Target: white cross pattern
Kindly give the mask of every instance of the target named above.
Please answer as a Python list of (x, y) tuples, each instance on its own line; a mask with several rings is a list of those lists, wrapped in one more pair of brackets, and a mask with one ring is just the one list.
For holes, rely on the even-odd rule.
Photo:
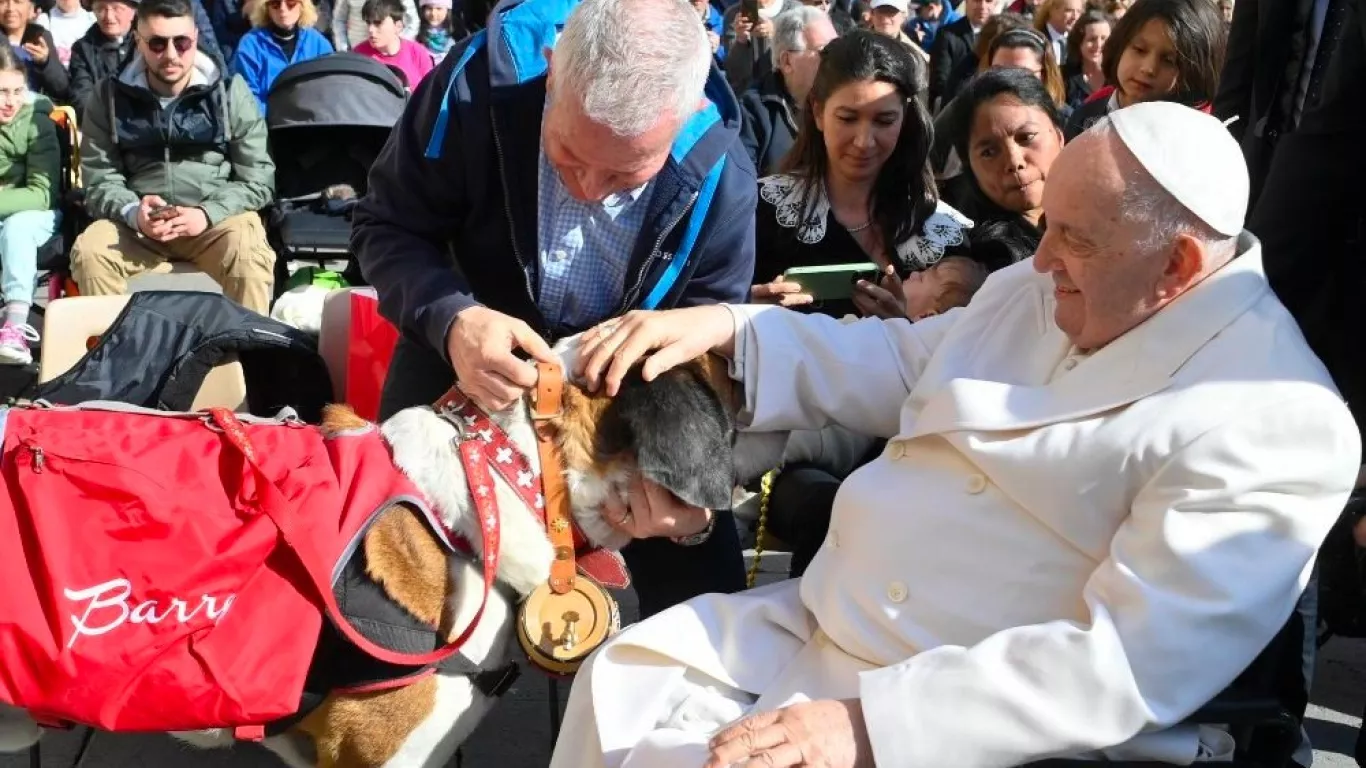
[(495, 553), (490, 553), (486, 556), (486, 560), (490, 567), (493, 567), (496, 563), (497, 559)]
[(493, 434), (491, 430), (487, 429), (477, 431), (475, 434), (484, 442), (488, 443), (492, 442)]
[(512, 459), (512, 450), (506, 447), (502, 447), (497, 450), (495, 459), (498, 463), (505, 464), (511, 463)]
[(518, 471), (517, 484), (521, 487), (531, 487), (533, 478), (532, 473), (527, 471)]
[(481, 497), (487, 497), (488, 493), (488, 489), (486, 485), (481, 484), (476, 490), (477, 494)]
[(496, 529), (498, 522), (497, 517), (491, 514), (488, 514), (485, 519), (485, 527), (490, 530)]
[(464, 422), (467, 427), (471, 427), (478, 421), (478, 417), (475, 415), (466, 415), (462, 417)]
[(541, 493), (537, 493), (535, 500), (535, 509), (542, 509), (544, 506), (544, 498)]
[(468, 454), (469, 462), (472, 464), (478, 464), (482, 457), (481, 453), (475, 452), (471, 452)]

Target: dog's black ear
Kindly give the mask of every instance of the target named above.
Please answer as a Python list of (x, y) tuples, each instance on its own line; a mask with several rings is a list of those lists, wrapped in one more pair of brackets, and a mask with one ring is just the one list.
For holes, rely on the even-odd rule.
[(601, 456), (632, 454), (643, 476), (666, 489), (686, 503), (712, 509), (728, 509), (731, 503), (734, 477), (732, 465), (733, 417), (696, 367), (684, 366), (668, 371), (647, 384), (640, 376), (638, 367), (626, 377), (619, 392), (608, 407), (599, 435), (598, 449)]

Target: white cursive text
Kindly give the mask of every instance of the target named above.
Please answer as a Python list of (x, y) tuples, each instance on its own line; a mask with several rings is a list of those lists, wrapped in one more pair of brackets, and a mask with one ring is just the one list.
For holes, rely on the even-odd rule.
[(216, 623), (231, 607), (236, 595), (217, 597), (205, 594), (200, 596), (198, 604), (191, 609), (188, 602), (179, 598), (173, 598), (163, 604), (153, 600), (129, 604), (132, 586), (127, 579), (117, 578), (89, 588), (78, 590), (64, 589), (65, 598), (74, 602), (86, 604), (79, 618), (71, 613), (70, 618), (76, 630), (67, 644), (67, 649), (72, 648), (79, 637), (103, 635), (129, 622), (136, 624), (157, 624), (170, 619), (182, 624), (188, 623), (202, 611), (209, 620)]

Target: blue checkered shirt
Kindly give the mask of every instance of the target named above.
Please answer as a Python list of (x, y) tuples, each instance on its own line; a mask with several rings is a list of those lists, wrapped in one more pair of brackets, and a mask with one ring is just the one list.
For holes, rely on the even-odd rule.
[(646, 216), (647, 202), (644, 194), (653, 181), (633, 190), (611, 195), (599, 203), (582, 203), (569, 195), (555, 170), (542, 151), (539, 161), (538, 219), (539, 285), (538, 305), (551, 326), (586, 327), (607, 318), (617, 307), (625, 291), (624, 280), (633, 248)]

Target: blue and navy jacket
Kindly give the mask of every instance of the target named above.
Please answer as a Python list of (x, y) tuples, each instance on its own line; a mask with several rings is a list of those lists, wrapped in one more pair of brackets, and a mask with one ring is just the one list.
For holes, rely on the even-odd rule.
[(243, 77), (258, 102), (261, 114), (266, 114), (266, 98), (275, 80), (284, 69), (290, 65), (333, 53), (333, 47), (318, 29), (310, 27), (299, 27), (296, 32), (298, 36), (292, 58), (286, 60), (285, 53), (268, 28), (258, 27), (245, 34), (239, 41), (232, 58), (232, 70)]
[[(378, 293), (381, 313), (407, 335), (446, 356), (446, 335), (457, 313), (477, 303), (524, 320), (551, 342), (584, 329), (551, 326), (537, 307), (539, 252), (537, 232), (538, 168), (547, 66), (542, 49), (551, 46), (576, 0), (504, 0), (491, 15), (488, 27), (454, 46), (439, 67), (421, 82), (371, 170), (367, 192), (354, 211), (351, 244), (364, 275)], [(710, 104), (687, 121), (649, 192), (647, 217), (633, 249), (617, 314), (636, 308), (657, 308), (747, 300), (753, 269), (757, 189), (754, 168), (739, 139), (740, 111), (723, 75), (714, 67), (705, 88)]]

